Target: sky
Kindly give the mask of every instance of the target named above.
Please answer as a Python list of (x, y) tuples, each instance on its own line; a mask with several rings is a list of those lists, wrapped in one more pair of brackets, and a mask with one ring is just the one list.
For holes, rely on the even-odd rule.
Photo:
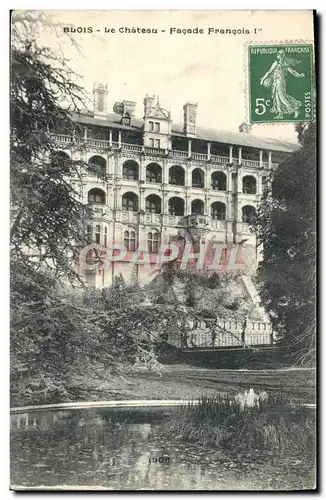
[[(56, 25), (56, 34), (48, 30), (39, 34), (40, 41), (56, 50), (61, 49), (74, 71), (83, 76), (83, 84), (91, 97), (94, 82), (108, 83), (108, 110), (112, 111), (114, 103), (125, 99), (137, 102), (136, 117), (143, 118), (143, 99), (146, 94), (159, 96), (160, 104), (171, 112), (173, 122), (181, 124), (183, 117), (183, 104), (187, 101), (198, 102), (197, 125), (223, 130), (237, 131), (240, 124), (247, 120), (247, 109), (248, 95), (247, 90), (246, 43), (280, 43), (287, 41), (313, 42), (312, 11), (117, 11), (51, 11), (50, 14)], [(292, 124), (274, 124), (253, 125), (252, 134), (295, 141), (296, 135)], [(70, 35), (80, 48), (80, 53), (71, 44), (63, 31), (64, 27), (92, 28), (93, 33), (71, 33)], [(169, 34), (172, 27), (182, 29), (202, 29), (204, 34)], [(131, 34), (118, 31), (133, 28), (158, 29), (159, 33)], [(241, 31), (235, 34), (224, 34), (214, 31), (227, 28)], [(209, 27), (215, 32), (208, 35)], [(105, 28), (116, 32), (104, 32)]]

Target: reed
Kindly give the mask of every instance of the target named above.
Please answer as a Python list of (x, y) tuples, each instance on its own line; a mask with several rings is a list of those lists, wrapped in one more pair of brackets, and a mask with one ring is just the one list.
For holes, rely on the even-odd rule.
[(244, 405), (238, 400), (231, 399), (227, 396), (218, 396), (214, 397), (202, 397), (198, 404), (192, 403), (174, 410), (170, 413), (169, 418), (164, 427), (175, 439), (190, 442), (197, 442), (205, 446), (212, 446), (235, 451), (266, 451), (315, 453), (315, 440), (316, 426), (314, 410), (295, 405), (281, 397), (274, 397), (259, 401), (252, 405)]

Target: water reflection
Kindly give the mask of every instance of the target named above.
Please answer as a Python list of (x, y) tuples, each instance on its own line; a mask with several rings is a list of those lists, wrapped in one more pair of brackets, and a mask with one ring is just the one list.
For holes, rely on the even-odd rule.
[[(97, 409), (78, 411), (38, 412), (11, 416), (11, 485), (22, 486), (100, 486), (117, 490), (217, 490), (240, 489), (300, 489), (313, 487), (314, 468), (312, 464), (296, 457), (290, 457), (281, 460), (271, 457), (270, 461), (257, 455), (254, 462), (246, 456), (234, 457), (231, 452), (227, 455), (215, 450), (204, 450), (194, 444), (180, 443), (162, 436), (159, 422), (162, 417), (154, 414), (126, 414)], [(154, 461), (160, 457), (170, 457), (170, 463)]]

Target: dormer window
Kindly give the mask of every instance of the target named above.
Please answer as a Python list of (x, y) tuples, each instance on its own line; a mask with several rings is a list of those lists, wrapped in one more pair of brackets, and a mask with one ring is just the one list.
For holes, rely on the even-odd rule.
[(129, 113), (124, 113), (126, 114), (122, 117), (122, 121), (121, 119), (123, 125), (128, 125), (129, 127), (131, 120), (131, 118)]

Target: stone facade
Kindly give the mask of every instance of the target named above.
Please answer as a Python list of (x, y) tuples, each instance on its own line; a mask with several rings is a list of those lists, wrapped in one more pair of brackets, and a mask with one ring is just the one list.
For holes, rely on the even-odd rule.
[[(200, 238), (225, 244), (242, 243), (253, 262), (258, 262), (255, 237), (248, 224), (259, 204), (265, 186), (278, 161), (291, 152), (291, 145), (255, 138), (248, 132), (219, 136), (206, 139), (208, 133), (202, 132), (196, 125), (197, 104), (186, 103), (184, 107), (184, 123), (182, 128), (174, 127), (170, 115), (154, 97), (144, 97), (144, 120), (134, 120), (135, 102), (125, 101), (115, 104), (115, 114), (105, 114), (107, 107), (107, 88), (102, 85), (94, 88), (94, 115), (78, 115), (75, 119), (80, 131), (76, 135), (54, 134), (59, 149), (74, 159), (86, 162), (94, 166), (94, 173), (84, 171), (83, 182), (75, 181), (74, 185), (83, 203), (92, 205), (93, 217), (89, 224), (89, 231), (94, 241), (107, 246), (113, 242), (128, 245), (131, 254), (136, 247), (149, 248), (151, 254), (156, 254), (159, 241), (168, 241), (177, 235), (188, 240), (192, 228), (197, 230)], [(126, 283), (134, 280), (146, 282), (156, 275), (152, 264), (132, 267), (121, 261), (101, 271), (83, 272), (88, 282), (97, 287), (109, 286), (121, 275)], [(99, 170), (107, 175), (104, 181), (98, 175)], [(100, 111), (95, 107), (100, 101)], [(96, 92), (101, 92), (100, 99)]]

